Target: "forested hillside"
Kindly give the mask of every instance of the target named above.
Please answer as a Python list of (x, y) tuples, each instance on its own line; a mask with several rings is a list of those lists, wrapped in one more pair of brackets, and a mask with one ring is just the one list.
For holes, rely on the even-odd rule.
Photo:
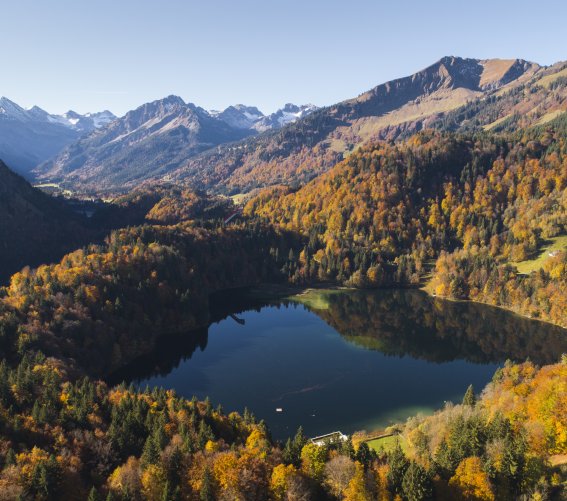
[(13, 275), (8, 286), (0, 290), (0, 317), (4, 353), (38, 350), (65, 360), (79, 371), (97, 375), (107, 374), (152, 349), (159, 336), (168, 333), (181, 333), (209, 324), (209, 295), (218, 290), (257, 284), (262, 281), (279, 280), (280, 273), (276, 260), (269, 258), (271, 249), (282, 246), (282, 252), (297, 245), (293, 238), (264, 227), (204, 229), (188, 224), (169, 227), (145, 226), (113, 232), (103, 246), (92, 245), (66, 255), (58, 264), (41, 266), (35, 270), (25, 269)]
[(5, 360), (0, 363), (0, 411), (1, 497), (5, 499), (186, 499), (191, 500), (236, 499), (259, 500), (326, 499), (362, 500), (381, 499), (470, 499), (510, 499), (518, 495), (561, 495), (560, 477), (549, 461), (566, 449), (565, 397), (566, 361), (539, 369), (531, 364), (505, 366), (479, 400), (468, 390), (462, 405), (448, 407), (432, 417), (411, 419), (402, 431), (408, 446), (377, 453), (361, 442), (315, 446), (300, 431), (285, 444), (274, 444), (264, 423), (257, 423), (250, 413), (224, 415), (221, 406), (214, 410), (210, 402), (187, 401), (166, 390), (141, 391), (123, 386), (113, 388), (83, 375), (104, 375), (151, 348), (160, 333), (207, 324), (207, 293), (222, 288), (276, 279), (295, 262), (291, 256), (302, 244), (291, 234), (255, 224), (245, 227), (199, 227), (190, 222), (175, 226), (131, 228), (113, 233), (103, 246), (92, 246), (65, 256), (59, 264), (17, 273), (8, 287), (0, 290), (0, 333)]
[(149, 223), (163, 225), (169, 225), (195, 219), (208, 220), (224, 218), (234, 210), (234, 205), (229, 199), (219, 197), (202, 192), (181, 188), (167, 184), (157, 186), (144, 186), (134, 190), (127, 194), (117, 197), (95, 212), (91, 219), (92, 226), (111, 229), (123, 228), (129, 226), (136, 226)]
[(0, 283), (4, 282), (12, 273), (27, 265), (32, 266), (58, 259), (65, 253), (82, 245), (90, 239), (95, 239), (94, 234), (84, 228), (84, 219), (72, 213), (65, 204), (33, 188), (22, 178), (13, 172), (0, 160)]
[(224, 217), (234, 210), (230, 200), (168, 185), (141, 187), (124, 196), (118, 197), (105, 204), (101, 202), (94, 204), (95, 209), (90, 219), (80, 214), (82, 200), (66, 200), (49, 196), (35, 188), (0, 161), (0, 284), (8, 280), (9, 276), (24, 267), (59, 260), (65, 253), (92, 242), (101, 242), (109, 230), (150, 223), (160, 225), (167, 225), (195, 219), (216, 219)]
[[(509, 136), (448, 134), (426, 131), (413, 136), (405, 142), (393, 144), (381, 142), (355, 153), (331, 170), (295, 192), (285, 188), (274, 188), (260, 194), (247, 204), (245, 212), (305, 236), (309, 242), (298, 257), (292, 278), (296, 281), (333, 280), (353, 286), (417, 285), (427, 273), (429, 264), (439, 257), (433, 279), (435, 294), (458, 298), (473, 298), (504, 306), (566, 326), (565, 252), (558, 250), (543, 268), (530, 276), (519, 276), (509, 264), (534, 256), (544, 241), (567, 232), (567, 149), (564, 120), (557, 120), (554, 124)], [(536, 286), (538, 295), (531, 294)]]

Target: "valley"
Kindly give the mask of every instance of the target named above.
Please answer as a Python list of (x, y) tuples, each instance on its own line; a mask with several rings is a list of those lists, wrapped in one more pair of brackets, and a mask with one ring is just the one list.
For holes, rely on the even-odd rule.
[[(173, 95), (143, 104), (118, 118), (110, 112), (54, 115), (37, 108), (24, 109), (3, 97), (0, 108), (0, 188), (0, 499), (179, 500), (290, 500), (562, 499), (567, 478), (562, 459), (567, 449), (567, 85), (565, 62), (544, 66), (521, 59), (469, 59), (450, 56), (416, 72), (330, 106), (288, 105), (266, 116), (255, 106), (235, 105), (213, 112)], [(339, 430), (348, 435), (342, 442), (318, 444), (308, 439)]]

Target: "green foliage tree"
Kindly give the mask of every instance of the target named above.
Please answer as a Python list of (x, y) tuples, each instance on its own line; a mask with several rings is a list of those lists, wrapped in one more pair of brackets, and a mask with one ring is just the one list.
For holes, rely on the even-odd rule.
[(406, 457), (399, 443), (398, 442), (393, 450), (388, 454), (387, 459), (389, 470), (387, 476), (388, 489), (394, 494), (402, 494), (403, 490), (403, 482), (404, 476), (409, 466), (409, 461)]
[(418, 464), (412, 461), (409, 465), (403, 477), (402, 486), (403, 497), (408, 501), (424, 501), (432, 498), (433, 494), (433, 486), (431, 477), (425, 468)]
[(472, 406), (474, 406), (476, 402), (476, 398), (473, 385), (469, 385), (464, 395), (463, 400), (463, 405)]

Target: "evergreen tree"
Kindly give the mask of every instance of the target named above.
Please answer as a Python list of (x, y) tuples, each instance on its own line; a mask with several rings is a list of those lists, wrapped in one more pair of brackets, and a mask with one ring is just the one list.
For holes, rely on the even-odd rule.
[(473, 384), (469, 385), (464, 395), (462, 403), (463, 405), (474, 406), (476, 403), (476, 397), (474, 391)]
[(340, 443), (339, 448), (339, 452), (343, 455), (347, 456), (351, 459), (355, 459), (355, 453), (351, 438), (350, 437), (345, 441)]
[(158, 464), (160, 459), (160, 455), (161, 451), (156, 442), (154, 435), (152, 434), (147, 437), (143, 450), (142, 454), (141, 459), (143, 465), (154, 464)]
[(207, 467), (204, 472), (200, 491), (199, 496), (200, 501), (214, 501), (215, 497), (214, 497), (212, 481), (212, 476), (210, 471), (208, 467)]
[(402, 485), (404, 476), (409, 466), (409, 463), (399, 443), (397, 443), (393, 451), (389, 453), (388, 458), (389, 471), (387, 475), (388, 489), (394, 494), (402, 494)]
[(164, 486), (163, 489), (161, 497), (161, 501), (171, 501), (171, 494), (170, 490), (169, 481), (166, 481)]
[(283, 449), (282, 454), (283, 459), (286, 464), (293, 464), (295, 463), (297, 459), (294, 453), (294, 450), (292, 442), (290, 438), (288, 438), (285, 444)]
[(363, 441), (359, 446), (357, 452), (356, 450), (355, 459), (363, 465), (366, 470), (371, 462), (374, 456), (367, 443)]
[(295, 449), (301, 451), (301, 450), (308, 440), (304, 433), (303, 428), (302, 426), (299, 426), (298, 430), (297, 430), (293, 440), (293, 445)]
[(431, 499), (433, 492), (432, 481), (427, 471), (420, 465), (412, 461), (406, 471), (404, 475), (402, 483), (403, 497), (408, 501), (421, 501)]
[(4, 462), (4, 467), (12, 466), (12, 465), (16, 464), (16, 456), (14, 450), (11, 448), (9, 448), (6, 454)]
[(448, 480), (454, 473), (459, 463), (459, 461), (455, 454), (453, 449), (449, 446), (446, 440), (443, 440), (440, 444), (436, 452), (435, 459), (435, 465), (438, 472), (444, 479)]
[(88, 501), (99, 501), (99, 499), (100, 499), (97, 491), (95, 487), (93, 486), (89, 492)]

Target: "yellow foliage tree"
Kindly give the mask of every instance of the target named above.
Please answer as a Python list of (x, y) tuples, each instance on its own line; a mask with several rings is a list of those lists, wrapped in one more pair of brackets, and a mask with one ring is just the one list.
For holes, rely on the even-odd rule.
[(142, 492), (145, 500), (152, 501), (161, 501), (164, 489), (167, 479), (166, 475), (162, 467), (151, 464), (143, 471), (141, 476)]
[(287, 488), (288, 479), (297, 473), (296, 468), (292, 465), (279, 464), (273, 469), (270, 481), (270, 489), (274, 496), (278, 500), (282, 500), (284, 499)]
[(459, 499), (469, 501), (493, 501), (495, 497), (492, 491), (488, 476), (483, 470), (480, 458), (476, 457), (470, 457), (464, 459), (458, 466), (454, 476), (449, 481), (449, 485), (454, 493), (455, 499)]

